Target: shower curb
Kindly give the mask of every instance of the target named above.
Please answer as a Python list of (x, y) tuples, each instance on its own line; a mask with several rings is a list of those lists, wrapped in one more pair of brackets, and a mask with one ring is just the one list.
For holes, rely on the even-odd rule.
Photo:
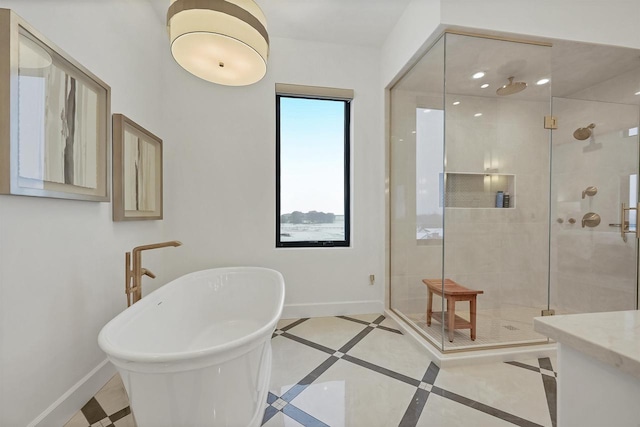
[(515, 361), (519, 361), (549, 357), (555, 357), (557, 353), (557, 343), (552, 343), (531, 345), (506, 348), (498, 348), (482, 350), (472, 350), (461, 352), (443, 354), (414, 330), (410, 327), (397, 315), (389, 309), (385, 309), (384, 313), (386, 317), (392, 319), (403, 332), (414, 339), (416, 343), (425, 349), (434, 363), (441, 368), (500, 362)]

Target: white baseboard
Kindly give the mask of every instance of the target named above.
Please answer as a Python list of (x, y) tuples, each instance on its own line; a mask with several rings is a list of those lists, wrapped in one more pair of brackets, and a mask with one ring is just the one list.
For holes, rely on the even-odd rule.
[(42, 427), (61, 426), (65, 425), (74, 414), (87, 402), (115, 375), (116, 371), (115, 367), (106, 359), (74, 385), (51, 405), (30, 423), (26, 427)]
[(472, 350), (456, 353), (444, 354), (409, 326), (395, 313), (387, 308), (384, 313), (389, 318), (393, 319), (404, 333), (410, 336), (429, 353), (431, 360), (441, 368), (446, 368), (458, 366), (466, 366), (475, 364), (494, 363), (510, 361), (517, 361), (547, 357), (556, 357), (557, 344), (553, 343), (510, 347), (481, 350)]
[(283, 311), (281, 318), (286, 319), (313, 317), (319, 317), (345, 315), (365, 314), (372, 313), (383, 313), (384, 306), (382, 301), (355, 301), (351, 302), (322, 303), (306, 304), (295, 304), (285, 305)]

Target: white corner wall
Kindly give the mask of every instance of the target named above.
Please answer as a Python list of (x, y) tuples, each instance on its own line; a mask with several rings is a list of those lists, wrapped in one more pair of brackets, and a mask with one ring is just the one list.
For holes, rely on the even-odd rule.
[[(97, 343), (97, 335), (103, 325), (126, 307), (124, 292), (124, 252), (137, 245), (162, 240), (165, 222), (149, 221), (130, 223), (114, 223), (111, 219), (111, 204), (0, 195), (0, 425), (13, 427), (30, 425), (61, 426), (102, 386), (112, 371)], [(0, 7), (10, 8), (112, 87), (112, 112), (122, 112), (160, 136), (164, 133), (161, 111), (161, 60), (167, 49), (162, 25), (148, 2), (12, 0), (1, 0)], [(145, 255), (145, 264), (162, 278), (164, 274), (159, 255)]]
[[(165, 184), (166, 208), (170, 220), (166, 222), (168, 234), (184, 243), (169, 264), (171, 278), (200, 269), (237, 265), (249, 265), (273, 268), (284, 274), (286, 285), (285, 317), (300, 317), (383, 311), (384, 279), (384, 164), (382, 92), (380, 88), (379, 50), (367, 48), (272, 38), (268, 72), (262, 81), (247, 87), (224, 87), (204, 82), (187, 73), (172, 61), (167, 64), (165, 120), (171, 127), (165, 136), (171, 143), (165, 152), (166, 166)], [(275, 83), (285, 83), (355, 89), (355, 96), (352, 109), (352, 245), (348, 248), (275, 249)], [(369, 274), (376, 274), (375, 286), (369, 285)]]
[(602, 1), (566, 0), (442, 0), (441, 21), (446, 26), (454, 25), (485, 30), (603, 44), (616, 45), (634, 48), (640, 48), (640, 3), (636, 0), (612, 0)]
[(640, 3), (636, 0), (613, 0), (601, 1), (567, 0), (412, 0), (382, 47), (381, 69), (383, 86), (388, 87), (423, 53), (442, 31), (448, 28), (466, 29), (480, 33), (510, 33), (516, 35), (561, 39), (634, 48), (640, 48)]
[(432, 43), (439, 34), (441, 7), (441, 0), (413, 0), (407, 7), (382, 46), (381, 55), (381, 80), (384, 87), (388, 87), (409, 66), (413, 64), (418, 56)]

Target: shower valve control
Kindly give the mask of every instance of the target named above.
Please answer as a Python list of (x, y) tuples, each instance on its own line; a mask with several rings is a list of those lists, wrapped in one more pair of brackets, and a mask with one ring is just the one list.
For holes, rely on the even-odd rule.
[(599, 214), (591, 212), (590, 212), (586, 214), (585, 214), (582, 219), (582, 228), (589, 227), (595, 227), (599, 225), (601, 221), (601, 218)]
[(590, 186), (586, 188), (586, 189), (582, 191), (582, 199), (585, 199), (586, 196), (590, 196), (591, 197), (597, 194), (598, 190), (597, 187), (593, 186)]

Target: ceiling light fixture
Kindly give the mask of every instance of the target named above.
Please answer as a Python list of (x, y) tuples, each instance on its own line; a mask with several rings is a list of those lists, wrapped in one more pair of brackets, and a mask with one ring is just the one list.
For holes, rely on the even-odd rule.
[(488, 86), (490, 85), (486, 83), (480, 86), (483, 90), (484, 89), (490, 87)]
[(536, 85), (542, 85), (546, 84), (551, 80), (547, 78), (544, 78), (539, 80), (536, 83)]
[(636, 95), (640, 95), (640, 91), (639, 91), (634, 94)]
[(460, 101), (457, 101), (453, 102), (453, 105), (456, 106), (460, 104)]
[(478, 79), (484, 77), (485, 75), (485, 73), (483, 72), (478, 72), (474, 74), (473, 74), (472, 78), (474, 79)]
[(482, 113), (478, 113), (474, 114), (474, 117), (478, 117), (482, 116)]
[(269, 37), (267, 32), (265, 16), (254, 0), (173, 0), (167, 14), (167, 24), (171, 45), (171, 53), (178, 64), (195, 76), (214, 83), (231, 86), (242, 86), (252, 84), (262, 79), (265, 75), (269, 50)]

